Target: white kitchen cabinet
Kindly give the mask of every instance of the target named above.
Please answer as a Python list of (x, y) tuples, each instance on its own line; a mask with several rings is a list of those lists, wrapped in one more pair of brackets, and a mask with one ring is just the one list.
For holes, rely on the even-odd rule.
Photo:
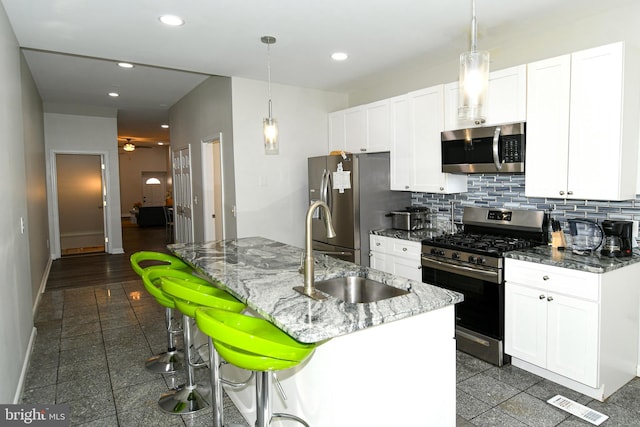
[(443, 109), (443, 84), (428, 88), (411, 92), (406, 95), (390, 99), (391, 119), (391, 151), (390, 155), (391, 169), (391, 177), (390, 181), (392, 190), (438, 193), (457, 193), (467, 191), (467, 175), (441, 173), (441, 139), (440, 134), (443, 129), (444, 114)]
[(638, 116), (640, 112), (640, 104), (637, 94), (640, 87), (636, 81), (638, 73), (638, 61), (634, 55), (625, 54), (625, 45), (621, 42), (536, 62), (528, 65), (527, 133), (525, 192), (526, 197), (546, 197), (576, 199), (623, 200), (635, 198), (636, 187), (638, 148)]
[(370, 235), (370, 267), (402, 277), (418, 281), (422, 281), (421, 266), (421, 243), (418, 242), (376, 235)]
[(329, 114), (329, 143), (330, 151), (341, 150), (354, 153), (390, 151), (389, 99), (383, 100), (335, 112)]
[(580, 271), (507, 258), (505, 262), (505, 352), (512, 356), (512, 364), (602, 401), (635, 376), (638, 352), (638, 293), (633, 279), (640, 273), (640, 263), (601, 274)]
[(444, 98), (445, 118), (444, 130), (452, 130), (473, 127), (525, 121), (527, 114), (527, 72), (526, 65), (521, 65), (490, 73), (485, 109), (486, 123), (479, 124), (469, 121), (458, 119), (458, 82), (449, 83), (444, 85), (445, 99)]

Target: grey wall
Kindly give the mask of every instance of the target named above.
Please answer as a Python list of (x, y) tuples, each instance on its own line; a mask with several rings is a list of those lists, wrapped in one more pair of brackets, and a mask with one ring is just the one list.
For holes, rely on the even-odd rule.
[[(26, 362), (33, 335), (32, 305), (33, 299), (31, 268), (29, 260), (29, 238), (30, 234), (27, 195), (27, 174), (25, 166), (25, 154), (23, 118), (22, 77), (26, 77), (21, 71), (21, 57), (17, 41), (13, 33), (4, 9), (0, 3), (0, 81), (2, 89), (0, 93), (0, 115), (1, 119), (0, 134), (0, 167), (3, 179), (0, 179), (0, 190), (3, 206), (3, 218), (0, 222), (0, 346), (4, 351), (0, 361), (0, 370), (2, 377), (0, 384), (0, 402), (12, 403), (17, 400), (21, 386), (21, 375), (26, 369)], [(37, 115), (37, 110), (33, 110), (25, 104), (30, 119)], [(30, 82), (24, 87), (27, 94), (34, 83)], [(21, 221), (25, 226), (24, 232), (21, 231)]]
[[(201, 84), (175, 104), (170, 110), (171, 147), (173, 151), (188, 147), (191, 143), (192, 155), (192, 169), (193, 197), (199, 201), (203, 200), (201, 152), (201, 142), (222, 132), (223, 136), (222, 152), (223, 166), (223, 180), (225, 199), (225, 203), (223, 207), (225, 218), (225, 238), (235, 238), (237, 234), (236, 222), (233, 213), (236, 198), (235, 191), (235, 179), (233, 149), (233, 133), (231, 107), (232, 103), (231, 84), (231, 79), (227, 77), (212, 76)], [(203, 212), (203, 206), (199, 203), (193, 205), (194, 241), (202, 241), (204, 237)]]
[(40, 290), (44, 289), (50, 261), (50, 256), (48, 246), (48, 224), (45, 164), (44, 129), (42, 101), (23, 57), (21, 63), (22, 96), (22, 108), (26, 178), (27, 216), (29, 247), (29, 258), (31, 274), (32, 303), (35, 305), (38, 299)]

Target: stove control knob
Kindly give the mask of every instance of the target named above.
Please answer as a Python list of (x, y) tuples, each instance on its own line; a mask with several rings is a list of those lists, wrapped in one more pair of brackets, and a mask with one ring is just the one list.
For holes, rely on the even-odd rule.
[(461, 257), (459, 253), (455, 252), (452, 255), (452, 259), (455, 260), (459, 260)]
[(435, 255), (439, 254), (438, 253), (438, 250), (435, 248), (433, 248), (430, 250), (430, 254)]
[(484, 258), (478, 257), (477, 262), (478, 265), (482, 265), (486, 263), (486, 259)]
[(473, 263), (477, 262), (476, 261), (476, 257), (472, 255), (471, 254), (468, 258), (468, 262)]

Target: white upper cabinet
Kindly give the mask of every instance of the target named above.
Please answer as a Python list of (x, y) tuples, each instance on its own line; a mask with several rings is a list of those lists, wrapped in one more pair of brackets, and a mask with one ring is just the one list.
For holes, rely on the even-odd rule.
[(389, 151), (390, 147), (390, 126), (389, 99), (384, 100), (334, 112), (329, 114), (329, 145), (330, 151), (339, 150), (355, 153)]
[(453, 82), (445, 85), (445, 123), (444, 130), (452, 130), (473, 127), (525, 121), (527, 114), (526, 110), (527, 86), (527, 72), (526, 65), (518, 66), (496, 71), (490, 73), (485, 109), (486, 117), (486, 122), (482, 124), (477, 124), (471, 121), (459, 120), (458, 115), (458, 82)]
[(623, 200), (634, 198), (636, 193), (638, 146), (638, 118), (640, 111), (637, 76), (638, 72), (636, 55), (625, 55), (625, 44), (621, 42), (533, 63), (528, 65), (527, 141), (525, 175), (525, 193), (527, 197), (548, 197), (574, 199)]
[(440, 134), (443, 129), (444, 116), (443, 103), (443, 84), (412, 92), (406, 95), (391, 99), (391, 139), (392, 143), (390, 156), (391, 162), (391, 190), (439, 193), (452, 193), (463, 192), (467, 190), (467, 175), (455, 175), (441, 172), (441, 139)]

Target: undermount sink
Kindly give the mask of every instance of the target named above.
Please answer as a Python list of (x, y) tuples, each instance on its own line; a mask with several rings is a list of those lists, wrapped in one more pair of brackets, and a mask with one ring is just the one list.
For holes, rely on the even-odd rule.
[(384, 284), (367, 278), (356, 276), (348, 276), (329, 279), (315, 282), (315, 288), (320, 291), (335, 297), (347, 303), (370, 303), (410, 293), (408, 291), (390, 286)]

